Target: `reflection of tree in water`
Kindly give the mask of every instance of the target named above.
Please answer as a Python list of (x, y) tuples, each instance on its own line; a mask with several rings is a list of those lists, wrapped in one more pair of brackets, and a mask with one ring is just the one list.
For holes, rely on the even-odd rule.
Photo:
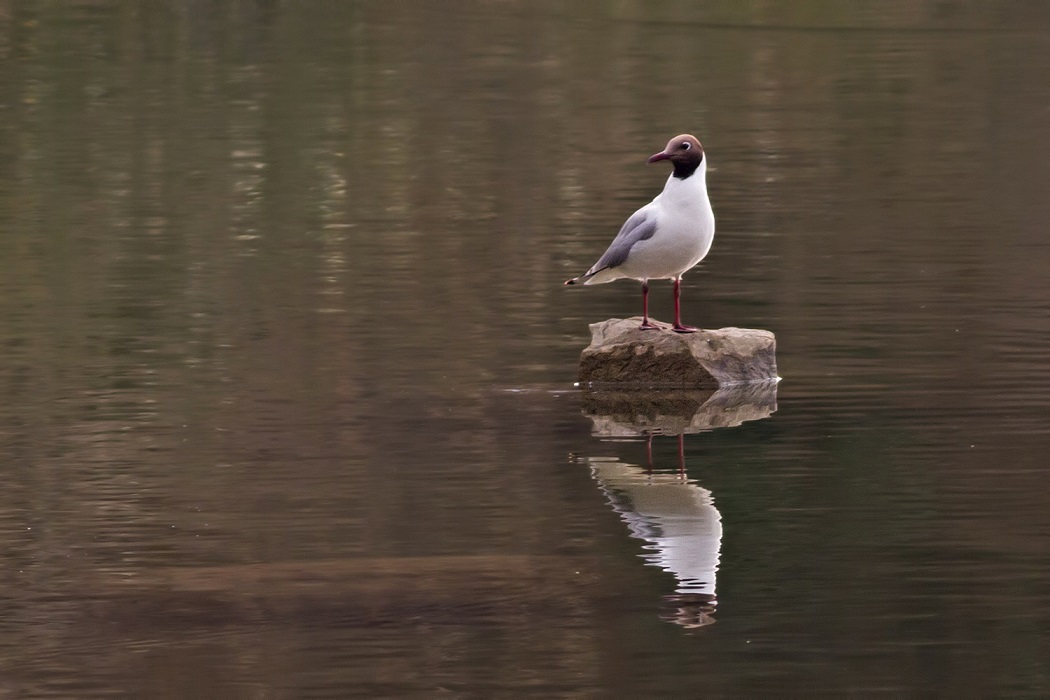
[(645, 542), (643, 557), (648, 564), (673, 574), (678, 582), (675, 593), (664, 598), (667, 604), (661, 615), (662, 619), (686, 627), (698, 627), (712, 623), (716, 602), (715, 589), (722, 531), (721, 516), (713, 504), (712, 495), (686, 476), (684, 468), (683, 436), (679, 435), (679, 466), (676, 472), (654, 472), (652, 468), (651, 436), (648, 445), (649, 464), (645, 468), (612, 460), (593, 459), (589, 461), (592, 473), (613, 508), (627, 525), (632, 535)]

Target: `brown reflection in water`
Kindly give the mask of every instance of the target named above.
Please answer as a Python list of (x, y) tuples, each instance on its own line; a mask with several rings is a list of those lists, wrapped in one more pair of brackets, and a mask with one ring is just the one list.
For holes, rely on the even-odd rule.
[(616, 390), (584, 391), (582, 412), (592, 421), (594, 435), (600, 437), (636, 437), (655, 434), (672, 435), (690, 434), (721, 428), (733, 427), (748, 421), (765, 419), (776, 411), (777, 382), (759, 382), (713, 390)]

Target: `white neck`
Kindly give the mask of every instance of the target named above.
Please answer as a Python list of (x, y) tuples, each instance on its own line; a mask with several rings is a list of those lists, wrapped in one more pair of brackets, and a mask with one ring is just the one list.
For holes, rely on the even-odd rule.
[(706, 186), (707, 159), (706, 155), (697, 169), (690, 177), (683, 179), (676, 178), (672, 173), (669, 177), (658, 199), (668, 200), (668, 204), (676, 206), (700, 207), (709, 210), (711, 207)]

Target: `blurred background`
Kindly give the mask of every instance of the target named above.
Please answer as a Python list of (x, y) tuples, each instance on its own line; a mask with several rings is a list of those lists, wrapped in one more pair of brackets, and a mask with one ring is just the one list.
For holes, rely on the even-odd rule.
[[(313, 697), (900, 694), (1043, 697), (1050, 693), (1050, 166), (1050, 4), (956, 0), (541, 3), (512, 0), (294, 3), (280, 0), (0, 2), (0, 697)], [(735, 427), (688, 435), (645, 442), (602, 439), (572, 386), (589, 323), (641, 311), (637, 283), (565, 289), (560, 282), (589, 268), (629, 214), (659, 192), (668, 171), (644, 160), (681, 131), (704, 141), (718, 231), (711, 255), (684, 279), (684, 320), (695, 325), (764, 328), (776, 333), (780, 376), (775, 412)], [(652, 314), (670, 318), (670, 284), (654, 283)], [(698, 590), (705, 597), (696, 615), (675, 613)], [(664, 488), (670, 501), (646, 502), (650, 485)], [(673, 552), (696, 551), (689, 570)]]

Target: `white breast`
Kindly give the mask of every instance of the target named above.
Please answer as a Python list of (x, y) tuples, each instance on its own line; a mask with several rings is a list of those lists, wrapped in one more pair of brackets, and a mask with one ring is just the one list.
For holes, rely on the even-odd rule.
[(663, 191), (648, 205), (656, 215), (657, 228), (652, 238), (636, 243), (619, 270), (623, 276), (638, 279), (661, 279), (678, 277), (696, 265), (707, 255), (713, 242), (715, 227), (714, 216), (706, 189), (706, 159), (692, 177), (681, 180), (670, 175)]

